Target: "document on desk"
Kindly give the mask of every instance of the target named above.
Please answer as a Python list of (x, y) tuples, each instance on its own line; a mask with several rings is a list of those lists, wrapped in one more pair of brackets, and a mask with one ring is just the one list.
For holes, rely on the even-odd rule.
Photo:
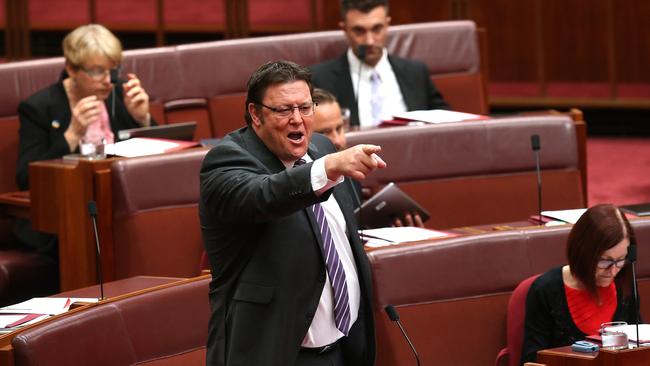
[(44, 298), (35, 298), (16, 304), (0, 308), (0, 314), (32, 314), (53, 315), (57, 315), (65, 312), (69, 309), (71, 304), (75, 302), (96, 302), (97, 298), (74, 298), (64, 297), (60, 298), (52, 297), (48, 297)]
[(562, 221), (566, 223), (575, 224), (582, 215), (587, 209), (585, 208), (578, 209), (561, 210), (551, 211), (541, 211), (542, 216), (548, 217), (557, 220)]
[(439, 109), (432, 110), (421, 110), (402, 112), (394, 115), (394, 119), (400, 119), (405, 120), (422, 122), (434, 124), (442, 123), (466, 121), (471, 120), (480, 120), (489, 119), (488, 116)]
[(106, 155), (113, 155), (125, 157), (134, 157), (158, 154), (186, 149), (191, 147), (198, 146), (199, 142), (148, 138), (137, 138), (137, 137), (104, 146)]
[(385, 228), (359, 230), (359, 234), (363, 240), (367, 240), (365, 245), (369, 247), (379, 247), (393, 245), (398, 243), (409, 242), (424, 240), (447, 237), (452, 237), (457, 236), (457, 234), (441, 231), (432, 230), (418, 227), (387, 227)]

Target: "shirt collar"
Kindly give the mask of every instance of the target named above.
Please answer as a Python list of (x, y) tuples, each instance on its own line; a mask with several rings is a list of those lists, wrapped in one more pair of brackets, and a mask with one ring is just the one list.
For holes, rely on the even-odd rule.
[[(388, 69), (390, 71), (390, 64), (387, 57), (388, 56), (388, 52), (386, 48), (383, 48), (382, 56), (377, 64), (374, 68), (377, 71), (380, 75)], [(352, 48), (348, 48), (347, 55), (348, 62), (350, 66), (350, 71), (356, 73), (358, 72), (361, 62), (357, 56), (353, 52)], [(363, 62), (362, 67), (362, 73), (366, 73), (370, 72), (373, 68)]]
[[(298, 159), (290, 161), (282, 161), (282, 162), (286, 169), (290, 169), (294, 167), (294, 164)], [(304, 160), (305, 160), (306, 163), (312, 162), (314, 160), (307, 154), (300, 158)]]

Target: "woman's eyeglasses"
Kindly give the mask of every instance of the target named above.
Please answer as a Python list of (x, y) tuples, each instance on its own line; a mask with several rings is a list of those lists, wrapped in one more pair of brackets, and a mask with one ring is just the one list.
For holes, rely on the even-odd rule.
[(600, 269), (609, 269), (613, 266), (617, 266), (615, 267), (621, 269), (625, 264), (627, 260), (625, 257), (624, 259), (616, 260), (604, 259), (600, 259), (597, 263), (597, 267)]

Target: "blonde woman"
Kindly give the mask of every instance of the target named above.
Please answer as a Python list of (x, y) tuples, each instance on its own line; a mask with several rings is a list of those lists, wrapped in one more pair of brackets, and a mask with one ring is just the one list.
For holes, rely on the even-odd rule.
[(119, 40), (105, 27), (93, 23), (76, 28), (63, 39), (63, 51), (65, 59), (65, 69), (59, 81), (33, 95), (19, 105), (20, 131), (19, 155), (17, 169), (17, 184), (22, 191), (28, 189), (28, 164), (33, 161), (58, 158), (78, 150), (82, 140), (91, 141), (101, 139), (108, 143), (113, 142), (119, 130), (129, 128), (148, 126), (153, 123), (149, 113), (149, 97), (135, 74), (126, 74), (126, 80), (115, 83), (111, 83), (111, 72), (116, 73), (122, 61), (122, 46)]

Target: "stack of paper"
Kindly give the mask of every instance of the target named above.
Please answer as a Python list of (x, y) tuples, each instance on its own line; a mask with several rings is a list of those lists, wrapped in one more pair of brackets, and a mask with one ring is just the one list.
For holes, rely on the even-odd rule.
[(111, 144), (107, 144), (105, 147), (105, 153), (108, 155), (113, 155), (125, 157), (134, 157), (158, 154), (186, 149), (191, 147), (198, 146), (198, 142), (160, 139), (148, 138), (137, 138), (137, 137)]
[(548, 217), (552, 219), (562, 221), (560, 222), (566, 223), (575, 224), (582, 215), (587, 209), (585, 208), (578, 209), (563, 210), (551, 211), (542, 211), (542, 216)]
[(418, 110), (399, 113), (394, 115), (394, 119), (401, 119), (411, 121), (415, 121), (435, 124), (440, 123), (456, 122), (472, 120), (476, 120), (489, 119), (489, 117), (481, 115), (460, 112), (438, 109), (432, 110)]
[(35, 298), (16, 304), (0, 308), (0, 332), (6, 332), (21, 327), (32, 324), (48, 317), (66, 312), (74, 302), (96, 302), (98, 299), (88, 298), (59, 298), (49, 297), (47, 298)]
[(424, 240), (447, 237), (452, 237), (457, 236), (457, 234), (421, 228), (415, 227), (387, 227), (384, 228), (360, 230), (359, 234), (364, 241), (366, 241), (365, 245), (369, 247), (381, 247), (406, 242), (410, 242)]

